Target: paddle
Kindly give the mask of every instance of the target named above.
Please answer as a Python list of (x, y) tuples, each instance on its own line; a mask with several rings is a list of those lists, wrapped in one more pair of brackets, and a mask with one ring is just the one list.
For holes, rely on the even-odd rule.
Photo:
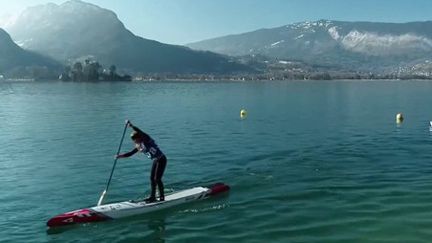
[[(110, 176), (105, 189), (102, 194), (97, 204), (97, 206), (99, 206), (101, 205), (106, 193), (107, 193), (110, 183), (110, 182), (112, 178), (115, 167), (118, 159), (117, 156), (116, 156)], [(129, 122), (127, 119), (126, 121), (123, 132), (119, 147), (116, 155), (119, 155), (122, 145), (127, 128), (129, 124)]]

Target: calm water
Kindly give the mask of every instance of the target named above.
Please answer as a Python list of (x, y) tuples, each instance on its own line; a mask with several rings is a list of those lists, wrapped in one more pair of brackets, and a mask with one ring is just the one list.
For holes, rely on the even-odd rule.
[[(185, 83), (109, 83), (87, 84), (59, 83), (0, 83), (0, 213), (0, 242), (97, 242), (359, 242), (430, 242), (432, 237), (432, 136), (428, 124), (432, 117), (432, 82), (411, 81), (359, 82), (329, 82)], [(168, 190), (177, 190), (219, 182), (228, 183), (233, 189), (228, 196), (148, 215), (77, 227), (55, 234), (48, 234), (45, 224), (48, 219), (56, 214), (96, 204), (108, 178), (126, 117), (153, 136), (169, 159), (164, 179)], [(150, 161), (143, 155), (119, 161), (106, 201), (126, 200), (141, 197), (148, 193)], [(403, 112), (406, 118), (403, 125), (397, 127), (394, 117), (397, 112)], [(239, 110), (248, 109), (248, 119), (239, 120)], [(126, 139), (123, 151), (130, 149), (133, 145)]]

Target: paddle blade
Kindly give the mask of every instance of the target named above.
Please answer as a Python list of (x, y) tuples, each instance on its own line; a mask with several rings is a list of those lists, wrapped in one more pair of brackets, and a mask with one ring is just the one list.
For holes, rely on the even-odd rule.
[(106, 193), (106, 190), (104, 190), (97, 204), (97, 206), (100, 206), (101, 205)]

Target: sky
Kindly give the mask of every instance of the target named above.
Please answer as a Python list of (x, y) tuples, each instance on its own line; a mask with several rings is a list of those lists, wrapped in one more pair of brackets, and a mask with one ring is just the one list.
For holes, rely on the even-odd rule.
[[(166, 43), (181, 45), (206, 39), (256, 30), (256, 29), (277, 27), (297, 22), (324, 19), (348, 21), (404, 22), (432, 20), (432, 0), (88, 0), (86, 1), (114, 11), (129, 30), (142, 37)], [(5, 18), (18, 14), (27, 7), (50, 2), (61, 4), (66, 0), (0, 0), (0, 27)]]

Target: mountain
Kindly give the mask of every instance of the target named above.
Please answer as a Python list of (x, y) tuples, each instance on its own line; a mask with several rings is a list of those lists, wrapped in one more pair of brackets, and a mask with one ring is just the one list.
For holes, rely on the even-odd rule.
[(42, 78), (47, 77), (46, 75), (52, 76), (54, 71), (55, 73), (61, 70), (61, 65), (55, 61), (47, 57), (28, 51), (24, 50), (14, 43), (9, 34), (4, 30), (0, 28), (0, 75), (6, 75), (6, 77), (18, 78), (29, 77), (38, 78)]
[(303, 61), (312, 64), (339, 66), (347, 68), (356, 68), (373, 69), (379, 67), (389, 67), (415, 61), (423, 61), (431, 58), (432, 50), (432, 21), (423, 22), (395, 23), (350, 22), (321, 20), (313, 22), (303, 22), (270, 29), (261, 29), (256, 31), (235, 35), (228, 36), (192, 43), (187, 46), (197, 50), (206, 50), (226, 55), (236, 56), (253, 55), (262, 55), (273, 58)]
[(32, 7), (25, 10), (13, 23), (9, 23), (7, 29), (15, 41), (22, 47), (26, 49), (49, 55), (57, 60), (70, 63), (81, 57), (93, 57), (105, 66), (115, 65), (120, 69), (130, 72), (155, 73), (165, 72), (176, 73), (220, 73), (247, 70), (245, 66), (234, 62), (227, 57), (206, 51), (195, 51), (186, 47), (164, 44), (156, 41), (145, 39), (135, 35), (125, 27), (114, 12), (79, 0), (72, 0), (59, 5), (53, 3)]

